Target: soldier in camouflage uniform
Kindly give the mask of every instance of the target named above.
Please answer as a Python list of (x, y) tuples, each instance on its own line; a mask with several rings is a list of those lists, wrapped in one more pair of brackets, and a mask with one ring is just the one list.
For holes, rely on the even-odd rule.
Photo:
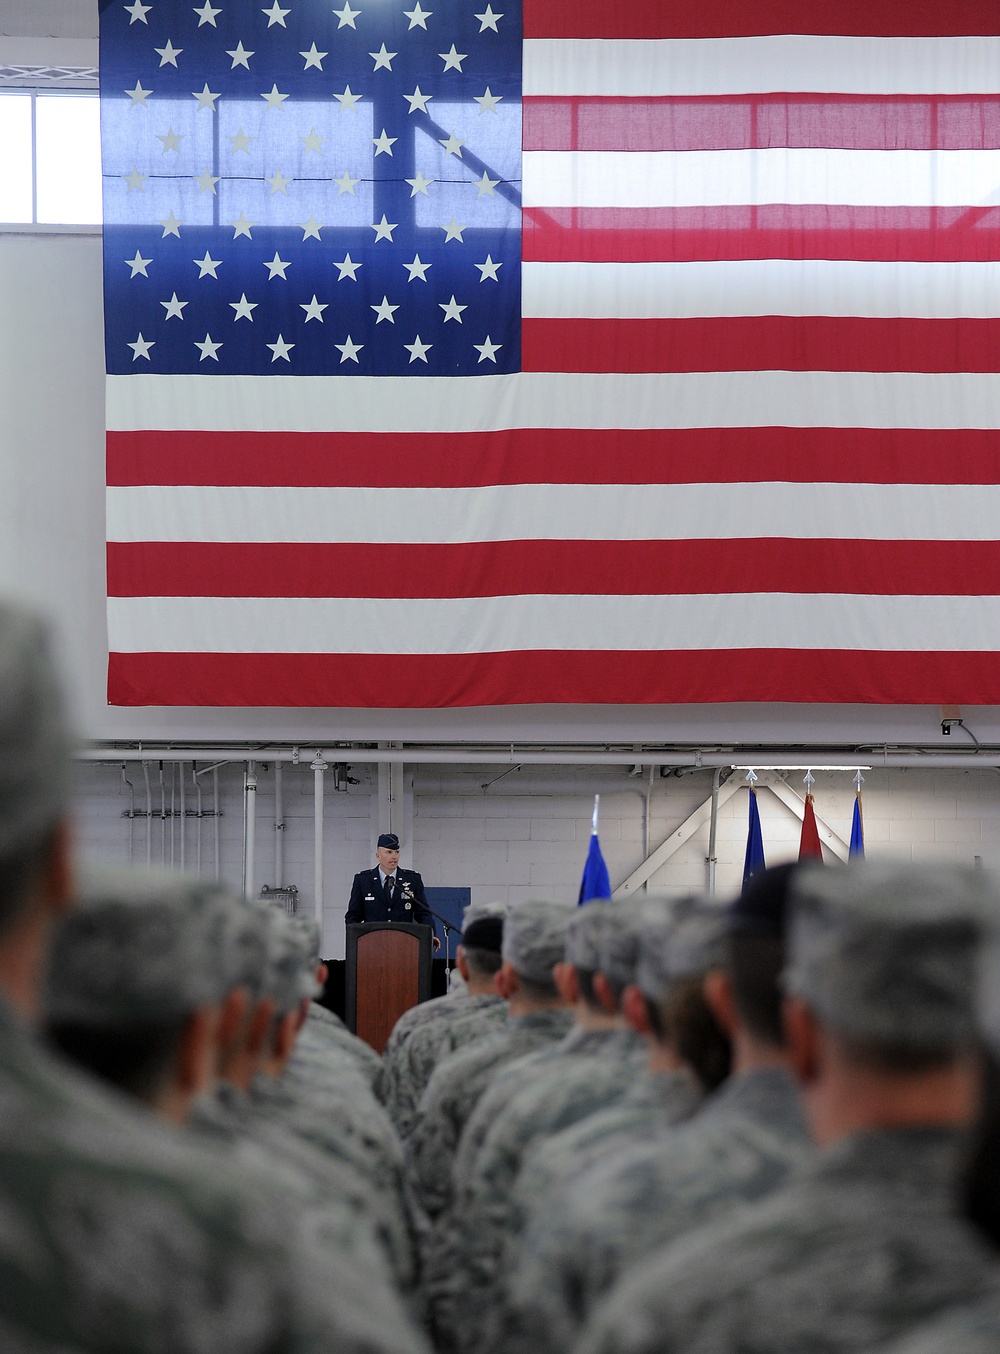
[(421, 1100), (414, 1126), (407, 1143), (407, 1176), (421, 1238), (424, 1290), (435, 1320), (444, 1329), (449, 1319), (445, 1314), (453, 1291), (454, 1267), (451, 1254), (452, 1165), (462, 1132), (478, 1101), (500, 1069), (520, 1057), (559, 1041), (567, 1032), (573, 1019), (555, 985), (552, 971), (564, 958), (566, 936), (573, 909), (550, 902), (529, 900), (511, 911), (505, 921), (498, 987), (508, 1006), (508, 1021), (497, 1033), (462, 1049), (445, 1059), (436, 1069)]
[[(784, 924), (788, 883), (796, 867), (783, 866), (756, 876), (728, 914), (724, 973), (716, 969), (706, 984), (719, 1022), (733, 1038), (733, 1074), (686, 1125), (665, 1129), (575, 1178), (573, 1187), (533, 1214), (523, 1236), (518, 1267), (510, 1282), (504, 1349), (531, 1349), (537, 1340), (553, 1351), (570, 1350), (593, 1308), (621, 1276), (661, 1246), (744, 1201), (758, 1198), (781, 1184), (810, 1150), (798, 1093), (787, 1070), (782, 1027), (779, 977), (784, 961)], [(678, 997), (685, 998), (688, 947), (671, 923), (648, 919), (637, 978), (654, 1028), (666, 1030), (678, 1023)]]
[[(500, 1077), (481, 1102), (463, 1138), (455, 1171), (460, 1191), (455, 1211), (461, 1216), (462, 1238), (457, 1248), (461, 1287), (477, 1293), (482, 1301), (459, 1308), (458, 1347), (470, 1350), (495, 1343), (500, 1334), (492, 1322), (503, 1306), (507, 1264), (518, 1254), (523, 1217), (516, 1191), (518, 1175), (532, 1147), (618, 1102), (643, 1075), (648, 1056), (644, 1040), (622, 1024), (618, 1001), (623, 988), (614, 986), (600, 968), (602, 957), (618, 953), (609, 938), (633, 918), (633, 904), (591, 903), (577, 912), (567, 937), (566, 962), (556, 977), (567, 984), (567, 998), (573, 1001), (577, 1028), (559, 1045), (538, 1060), (511, 1094)], [(721, 909), (699, 906), (691, 924), (719, 943), (722, 932)], [(465, 1155), (471, 1136), (489, 1118), (491, 1125), (474, 1160)]]
[(594, 1317), (578, 1347), (582, 1352), (718, 1354), (783, 1354), (821, 1348), (834, 1354), (871, 1349), (914, 1328), (948, 1306), (995, 1289), (995, 1263), (983, 1242), (954, 1213), (955, 1180), (977, 1080), (972, 1053), (974, 972), (982, 906), (998, 902), (982, 873), (869, 864), (844, 868), (803, 867), (793, 881), (786, 1020), (791, 1057), (819, 1153), (783, 1187), (736, 1218), (722, 1220), (666, 1249), (624, 1280)]
[(37, 985), (54, 921), (71, 897), (66, 821), (71, 749), (42, 626), (14, 607), (0, 606), (0, 1074), (0, 1342), (5, 1350), (49, 1354), (72, 1350), (103, 1354), (272, 1354), (284, 1351), (424, 1350), (424, 1343), (390, 1292), (378, 1307), (356, 1303), (365, 1273), (346, 1256), (334, 1266), (301, 1239), (294, 1210), (279, 1195), (248, 1187), (217, 1156), (200, 1150), (193, 1140), (44, 1050), (28, 1027), (38, 1008)]
[[(342, 1020), (332, 1011), (319, 1003), (318, 995), (310, 1003), (296, 1042), (296, 1054), (314, 1053), (320, 1055), (326, 1050), (348, 1055), (356, 1071), (360, 1071), (370, 1087), (374, 1088), (381, 1070), (381, 1059), (368, 1044), (350, 1032)], [(291, 919), (293, 925), (301, 930), (315, 971), (317, 987), (322, 991), (328, 977), (328, 968), (321, 958), (321, 932), (318, 923), (312, 918), (296, 914)], [(340, 1066), (340, 1058), (334, 1060), (334, 1066)]]
[[(439, 1019), (450, 1020), (456, 1012), (462, 1011), (469, 994), (460, 970), (450, 975), (452, 985), (446, 995), (418, 1004), (402, 1014), (396, 1023), (383, 1050), (381, 1073), (376, 1083), (376, 1092), (383, 1103), (388, 1103), (397, 1073), (396, 1065), (402, 1048), (413, 1032), (427, 1023), (434, 1023)], [(505, 917), (508, 909), (506, 904), (495, 902), (483, 903), (472, 903), (466, 908), (463, 918), (463, 927), (487, 917)]]
[(495, 976), (500, 967), (503, 921), (502, 917), (485, 917), (467, 924), (457, 954), (457, 963), (466, 984), (467, 996), (463, 1003), (455, 1002), (437, 1019), (426, 1022), (412, 1033), (400, 1049), (394, 1064), (394, 1072), (384, 1102), (401, 1136), (407, 1137), (420, 1099), (437, 1064), (450, 1054), (479, 1038), (494, 1032), (507, 1018), (506, 1004), (496, 990)]

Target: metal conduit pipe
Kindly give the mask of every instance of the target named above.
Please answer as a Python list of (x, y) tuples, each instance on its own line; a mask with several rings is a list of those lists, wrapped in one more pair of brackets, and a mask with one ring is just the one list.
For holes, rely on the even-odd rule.
[(180, 851), (179, 862), (181, 871), (186, 871), (186, 788), (184, 763), (182, 762), (179, 769), (179, 801), (180, 823)]
[(148, 762), (142, 761), (146, 793), (146, 863), (148, 869), (151, 865), (152, 855), (152, 796)]
[(314, 773), (314, 916), (321, 929), (323, 924), (324, 866), (323, 854), (324, 848), (324, 802), (326, 762), (318, 749), (311, 766)]
[(285, 825), (283, 815), (283, 765), (278, 761), (275, 765), (275, 819), (274, 888), (281, 888), (284, 881), (284, 835)]
[(254, 763), (251, 759), (246, 765), (244, 785), (244, 845), (243, 890), (244, 896), (250, 898), (255, 895), (255, 875), (254, 868), (257, 778)]
[[(820, 747), (806, 752), (761, 748), (714, 752), (660, 750), (609, 752), (604, 747), (590, 750), (518, 750), (513, 760), (519, 764), (550, 766), (664, 766), (707, 770), (737, 766), (767, 767), (772, 765), (805, 771), (820, 764), (850, 771), (861, 765), (875, 768), (934, 767), (945, 769), (1000, 768), (1000, 750), (971, 751), (967, 754), (867, 750), (855, 753), (829, 752)], [(393, 749), (330, 747), (317, 748), (317, 755), (327, 754), (333, 760), (355, 764), (400, 763), (409, 764), (510, 765), (512, 760), (509, 749), (417, 746)], [(299, 763), (300, 755), (298, 747), (195, 747), (152, 749), (147, 743), (142, 749), (86, 748), (76, 754), (81, 761), (116, 764), (126, 761), (141, 761), (153, 751), (163, 762), (218, 758), (221, 762), (245, 760), (250, 757), (269, 762)]]
[(221, 878), (220, 829), (220, 807), (219, 788), (218, 765), (213, 768), (214, 829), (214, 863), (215, 877), (218, 882)]
[(717, 836), (719, 797), (722, 767), (717, 767), (714, 772), (712, 783), (710, 825), (707, 864), (707, 892), (710, 897), (714, 897), (716, 890)]

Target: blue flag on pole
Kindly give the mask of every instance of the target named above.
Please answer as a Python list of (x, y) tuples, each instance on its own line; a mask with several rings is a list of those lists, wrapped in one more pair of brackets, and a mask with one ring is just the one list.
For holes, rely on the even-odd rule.
[(588, 853), (583, 872), (578, 900), (578, 905), (582, 905), (594, 899), (607, 900), (611, 898), (611, 890), (609, 874), (600, 848), (598, 836), (598, 816), (599, 794), (595, 799), (592, 834), (590, 840)]
[(749, 801), (749, 817), (748, 834), (743, 875), (744, 884), (759, 871), (765, 868), (765, 861), (759, 812), (755, 790), (751, 786)]
[(852, 824), (849, 852), (849, 859), (865, 859), (865, 854), (863, 823), (860, 790), (856, 795)]

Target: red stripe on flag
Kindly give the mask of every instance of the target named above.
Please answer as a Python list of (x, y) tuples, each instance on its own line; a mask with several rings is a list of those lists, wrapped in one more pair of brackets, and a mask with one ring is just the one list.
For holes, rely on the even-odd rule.
[(523, 430), (466, 434), (282, 433), (167, 431), (108, 432), (107, 481), (110, 486), (151, 485), (279, 486), (304, 487), (387, 485), (410, 487), (451, 487), (531, 483), (643, 484), (766, 481), (862, 483), (996, 483), (1000, 451), (1000, 431), (992, 429), (905, 429), (755, 427), (664, 430)]
[(635, 0), (631, 4), (611, 3), (606, 0), (527, 0), (523, 8), (525, 38), (657, 39), (668, 38), (716, 38), (778, 34), (882, 36), (992, 36), (998, 32), (996, 0), (857, 0), (840, 0), (836, 5), (798, 0), (710, 0)]
[(527, 151), (649, 152), (773, 148), (836, 148), (854, 150), (925, 150), (994, 149), (1000, 146), (1000, 96), (951, 96), (777, 94), (633, 98), (603, 97), (526, 97), (523, 102), (522, 146)]
[(898, 319), (781, 315), (672, 319), (525, 319), (522, 334), (522, 362), (525, 370), (560, 372), (692, 372), (737, 370), (967, 372), (995, 372), (1000, 370), (1000, 322), (983, 319)]
[(776, 204), (758, 207), (652, 208), (526, 208), (523, 214), (522, 250), (525, 261), (638, 262), (771, 258), (935, 262), (1000, 260), (1000, 208), (865, 207)]
[(880, 595), (1000, 595), (1000, 541), (907, 541), (762, 538), (665, 541), (511, 541), (441, 545), (306, 543), (113, 542), (106, 548), (109, 596), (438, 598), (538, 594), (693, 594), (771, 592), (871, 594), (876, 580)]
[(109, 661), (109, 702), (113, 704), (181, 706), (430, 708), (547, 703), (658, 704), (764, 701), (882, 704), (1000, 703), (1000, 670), (995, 653), (776, 649), (661, 652), (635, 651), (578, 652), (539, 651), (462, 655), (383, 655), (111, 653)]

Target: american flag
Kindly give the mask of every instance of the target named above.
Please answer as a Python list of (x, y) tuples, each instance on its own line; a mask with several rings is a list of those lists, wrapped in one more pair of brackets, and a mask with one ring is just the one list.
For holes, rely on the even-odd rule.
[(417, 707), (559, 702), (819, 701), (1000, 702), (1000, 93), (1000, 14), (992, 0), (786, 1), (424, 0), (108, 0), (101, 25), (108, 443), (109, 700), (117, 704)]

